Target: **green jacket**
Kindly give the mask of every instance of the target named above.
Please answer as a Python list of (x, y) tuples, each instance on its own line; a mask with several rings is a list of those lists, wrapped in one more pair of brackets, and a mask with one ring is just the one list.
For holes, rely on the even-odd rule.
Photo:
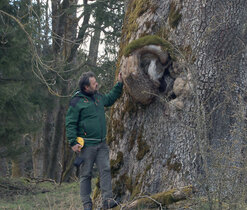
[(66, 117), (66, 135), (71, 146), (77, 145), (76, 138), (79, 137), (84, 138), (86, 146), (96, 144), (106, 140), (106, 123), (104, 107), (112, 106), (116, 100), (120, 97), (122, 92), (123, 84), (118, 82), (109, 93), (104, 95), (97, 93), (93, 95), (93, 97), (88, 96), (82, 93), (81, 91), (77, 91), (71, 99), (70, 103)]

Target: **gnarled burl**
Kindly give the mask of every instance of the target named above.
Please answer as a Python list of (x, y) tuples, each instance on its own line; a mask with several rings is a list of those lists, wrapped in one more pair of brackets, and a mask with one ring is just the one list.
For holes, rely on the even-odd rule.
[(121, 70), (126, 87), (130, 95), (138, 102), (145, 104), (149, 104), (157, 93), (161, 84), (160, 80), (164, 74), (165, 71), (170, 62), (169, 61), (169, 57), (168, 53), (162, 50), (161, 46), (153, 45), (148, 45), (134, 51), (127, 57), (122, 57), (121, 64)]

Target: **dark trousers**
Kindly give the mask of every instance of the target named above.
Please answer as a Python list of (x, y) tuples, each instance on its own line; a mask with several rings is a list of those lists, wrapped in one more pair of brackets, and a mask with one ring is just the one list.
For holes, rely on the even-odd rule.
[(91, 191), (91, 185), (92, 171), (94, 163), (96, 163), (96, 165), (99, 171), (100, 181), (100, 185), (103, 201), (113, 197), (112, 193), (111, 176), (111, 174), (109, 156), (109, 150), (108, 146), (105, 141), (95, 145), (82, 148), (80, 155), (83, 159), (83, 163), (80, 167), (80, 193), (81, 199), (84, 205), (88, 203), (92, 202), (90, 197)]

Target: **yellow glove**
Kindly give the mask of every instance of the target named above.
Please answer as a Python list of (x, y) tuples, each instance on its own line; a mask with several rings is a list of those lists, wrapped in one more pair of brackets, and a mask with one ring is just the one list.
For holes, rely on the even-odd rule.
[(77, 142), (80, 144), (81, 148), (79, 149), (83, 148), (84, 144), (85, 143), (83, 138), (81, 137), (77, 137)]

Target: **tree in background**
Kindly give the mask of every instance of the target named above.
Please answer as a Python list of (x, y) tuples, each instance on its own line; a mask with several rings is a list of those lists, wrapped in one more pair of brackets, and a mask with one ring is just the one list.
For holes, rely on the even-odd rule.
[[(38, 128), (38, 124), (40, 121), (39, 116), (36, 114), (40, 101), (34, 100), (33, 96), (36, 86), (38, 83), (32, 72), (30, 56), (31, 58), (29, 43), (26, 34), (17, 22), (9, 16), (0, 13), (0, 40), (1, 38), (0, 47), (0, 87), (1, 85), (0, 94), (1, 98), (0, 105), (0, 114), (1, 118), (0, 127), (0, 132), (1, 158), (11, 158), (13, 166), (12, 171), (12, 176), (19, 176), (24, 175), (24, 169), (23, 162), (26, 159), (30, 160), (30, 157), (23, 155), (26, 152), (30, 151), (30, 145), (25, 138), (26, 134), (34, 133)], [(35, 18), (30, 16), (28, 12), (28, 7), (29, 1), (18, 1), (11, 4), (5, 0), (0, 2), (0, 8), (13, 17), (20, 17), (21, 20), (25, 27), (26, 32), (31, 32), (30, 19)], [(6, 168), (1, 173), (7, 173)], [(6, 163), (6, 160), (1, 162)]]

